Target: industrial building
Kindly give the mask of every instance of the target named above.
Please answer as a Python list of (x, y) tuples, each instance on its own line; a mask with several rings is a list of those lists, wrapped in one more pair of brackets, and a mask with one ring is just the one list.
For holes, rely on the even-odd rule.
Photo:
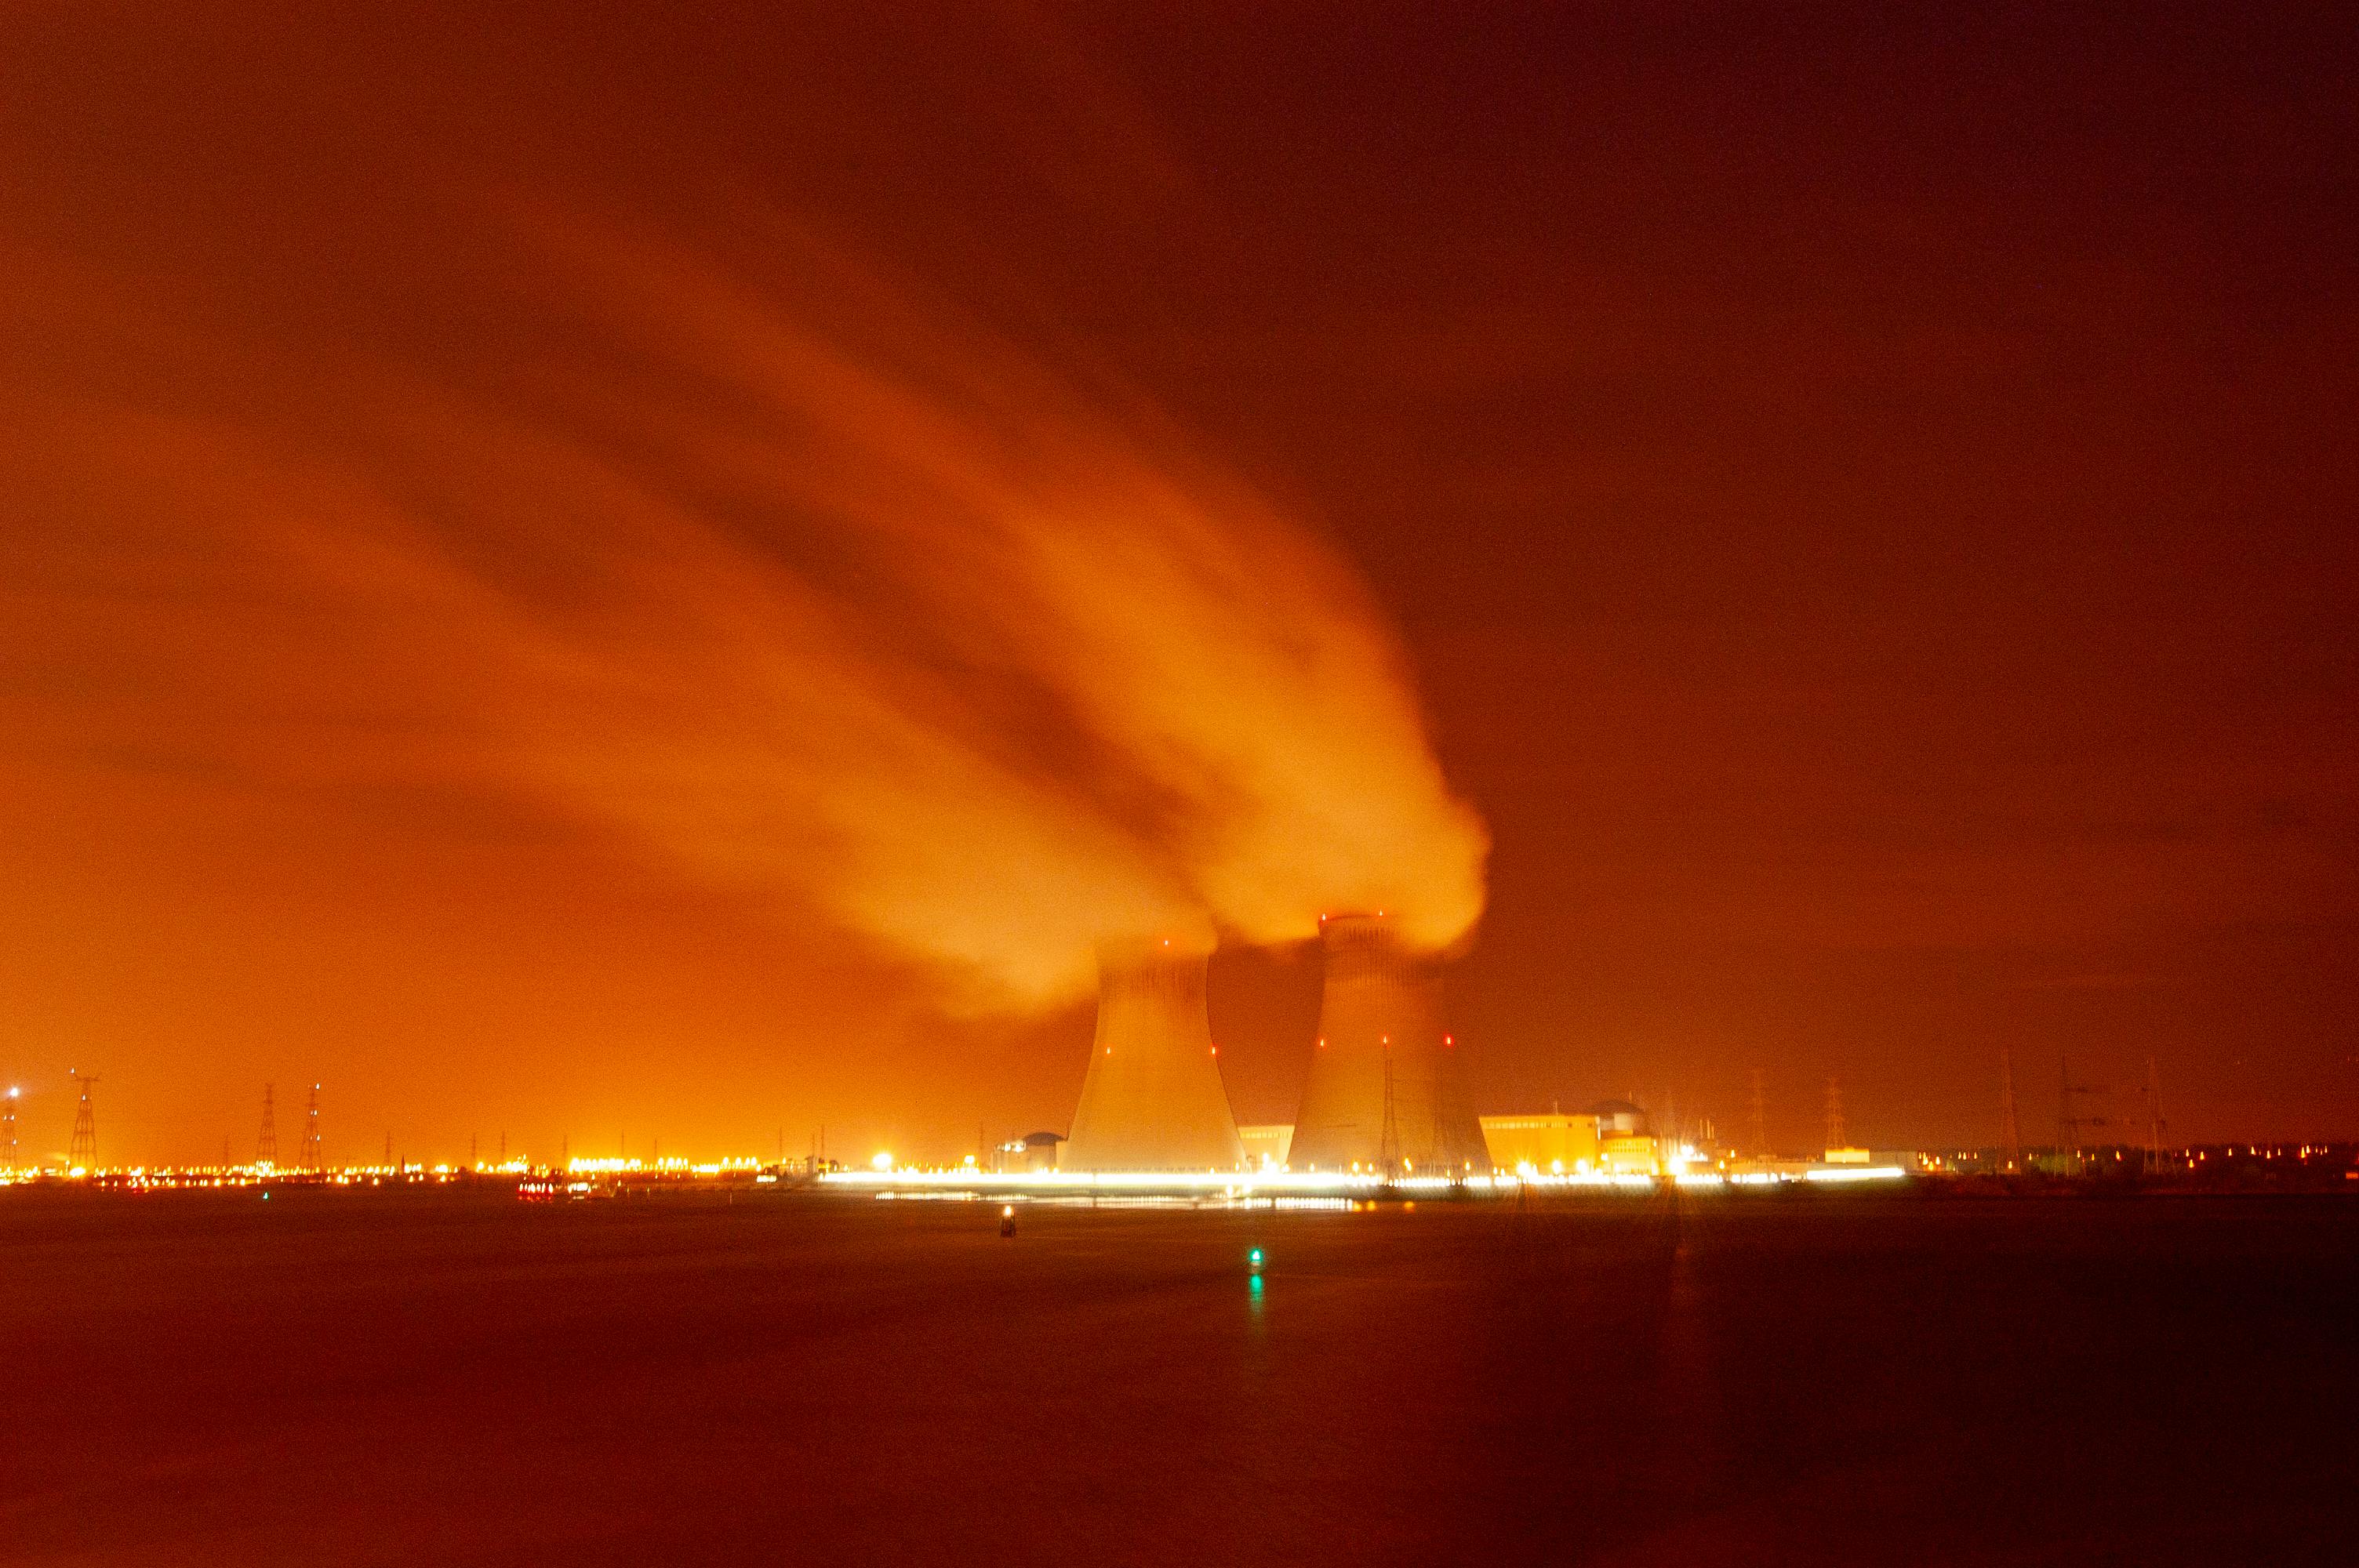
[(1645, 1109), (1628, 1101), (1607, 1099), (1577, 1113), (1549, 1112), (1481, 1117), (1480, 1125), (1494, 1164), (1503, 1169), (1556, 1175), (1600, 1173), (1617, 1175), (1659, 1175), (1666, 1167), (1664, 1145), (1652, 1133)]
[(1038, 1130), (999, 1145), (995, 1167), (999, 1172), (1037, 1173), (1054, 1171), (1060, 1167), (1065, 1139), (1062, 1135), (1049, 1130)]
[(1615, 1099), (1596, 1102), (1585, 1113), (1596, 1120), (1600, 1148), (1597, 1170), (1612, 1175), (1661, 1174), (1666, 1168), (1667, 1145), (1678, 1141), (1669, 1131), (1660, 1141), (1654, 1134), (1645, 1108), (1630, 1101)]
[(1598, 1169), (1601, 1152), (1597, 1117), (1552, 1111), (1549, 1113), (1484, 1116), (1478, 1119), (1492, 1163), (1499, 1169), (1557, 1174), (1582, 1173)]
[(1284, 1169), (1288, 1162), (1294, 1129), (1291, 1123), (1240, 1125), (1238, 1130), (1249, 1168), (1256, 1170)]

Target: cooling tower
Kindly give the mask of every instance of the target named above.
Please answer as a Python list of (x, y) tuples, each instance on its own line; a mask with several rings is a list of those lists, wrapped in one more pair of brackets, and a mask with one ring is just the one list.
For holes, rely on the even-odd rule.
[(1287, 1162), (1296, 1171), (1365, 1169), (1438, 1173), (1490, 1169), (1479, 1123), (1461, 1087), (1456, 1049), (1441, 1030), (1439, 972), (1432, 961), (1405, 950), (1382, 916), (1332, 917), (1322, 925), (1325, 973), (1318, 1039)]
[(1063, 1159), (1064, 1168), (1079, 1170), (1230, 1170), (1244, 1163), (1243, 1149), (1214, 1057), (1206, 1006), (1207, 956), (1197, 954), (1175, 957), (1160, 953), (1156, 957), (1102, 957), (1100, 1001), (1092, 1055)]

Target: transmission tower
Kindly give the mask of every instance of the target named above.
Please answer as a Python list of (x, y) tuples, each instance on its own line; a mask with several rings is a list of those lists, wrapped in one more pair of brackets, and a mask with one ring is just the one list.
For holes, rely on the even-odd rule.
[(266, 1082), (264, 1102), (255, 1162), (260, 1167), (275, 1167), (277, 1161), (277, 1142), (275, 1126), (274, 1085)]
[(1847, 1147), (1845, 1122), (1839, 1080), (1832, 1074), (1827, 1079), (1825, 1117), (1826, 1122), (1827, 1149), (1831, 1151)]
[(304, 1131), (299, 1155), (299, 1166), (305, 1171), (320, 1171), (324, 1169), (319, 1122), (319, 1086), (315, 1083), (310, 1088)]
[(2002, 1079), (2002, 1140), (2009, 1170), (2018, 1170), (2022, 1163), (2022, 1147), (2012, 1068), (2011, 1048), (2002, 1047), (2001, 1059)]
[(94, 1076), (82, 1075), (77, 1070), (70, 1069), (70, 1076), (77, 1080), (80, 1089), (79, 1099), (70, 1148), (69, 1162), (71, 1166), (94, 1171), (97, 1166), (97, 1145), (93, 1108), (91, 1089), (98, 1080)]
[(1387, 1178), (1397, 1173), (1400, 1161), (1400, 1145), (1396, 1106), (1392, 1055), (1386, 1036), (1383, 1062), (1383, 1092), (1379, 1157), (1379, 1162)]
[(5, 1159), (6, 1169), (13, 1171), (18, 1164), (16, 1124), (16, 1104), (20, 1091), (13, 1086), (7, 1089), (4, 1103), (0, 1101), (0, 1159)]
[(2147, 1166), (2149, 1174), (2160, 1164), (2163, 1131), (2168, 1123), (2160, 1115), (2159, 1105), (2158, 1076), (2155, 1058), (2150, 1055), (2147, 1059), (2147, 1095), (2149, 1127)]
[(1751, 1074), (1751, 1095), (1752, 1148), (1756, 1157), (1767, 1157), (1769, 1152), (1766, 1130), (1766, 1101), (1763, 1073), (1756, 1068)]

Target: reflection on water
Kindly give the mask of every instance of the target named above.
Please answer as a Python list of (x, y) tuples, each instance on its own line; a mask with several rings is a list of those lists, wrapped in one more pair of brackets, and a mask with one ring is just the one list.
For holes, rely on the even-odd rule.
[(946, 1563), (1047, 1554), (1065, 1563), (2003, 1562), (2341, 1560), (2349, 1493), (2344, 1422), (2359, 1383), (2359, 1205), (2317, 1200), (1947, 1203), (1906, 1197), (1626, 1197), (1332, 1212), (1029, 1203), (1012, 1238), (994, 1206), (785, 1197), (728, 1207), (674, 1198), (575, 1206), (291, 1193), (267, 1208), (202, 1197), (0, 1206), (5, 1256), (40, 1259), (0, 1292), (0, 1511), (14, 1554), (99, 1562)]

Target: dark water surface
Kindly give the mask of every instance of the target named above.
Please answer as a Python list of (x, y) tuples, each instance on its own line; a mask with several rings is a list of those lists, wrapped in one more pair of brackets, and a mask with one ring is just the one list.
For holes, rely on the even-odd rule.
[[(1954, 1201), (1897, 1196), (1602, 1198), (1542, 1208), (1429, 1205), (1346, 1214), (1030, 1208), (1003, 1241), (995, 1206), (847, 1199), (668, 1197), (544, 1207), (448, 1189), (391, 1195), (285, 1190), (273, 1198), (0, 1192), (0, 1562), (114, 1563), (2199, 1563), (2359, 1562), (2359, 1201), (2288, 1198)], [(1244, 1262), (1255, 1244), (1269, 1260), (1256, 1288)]]

